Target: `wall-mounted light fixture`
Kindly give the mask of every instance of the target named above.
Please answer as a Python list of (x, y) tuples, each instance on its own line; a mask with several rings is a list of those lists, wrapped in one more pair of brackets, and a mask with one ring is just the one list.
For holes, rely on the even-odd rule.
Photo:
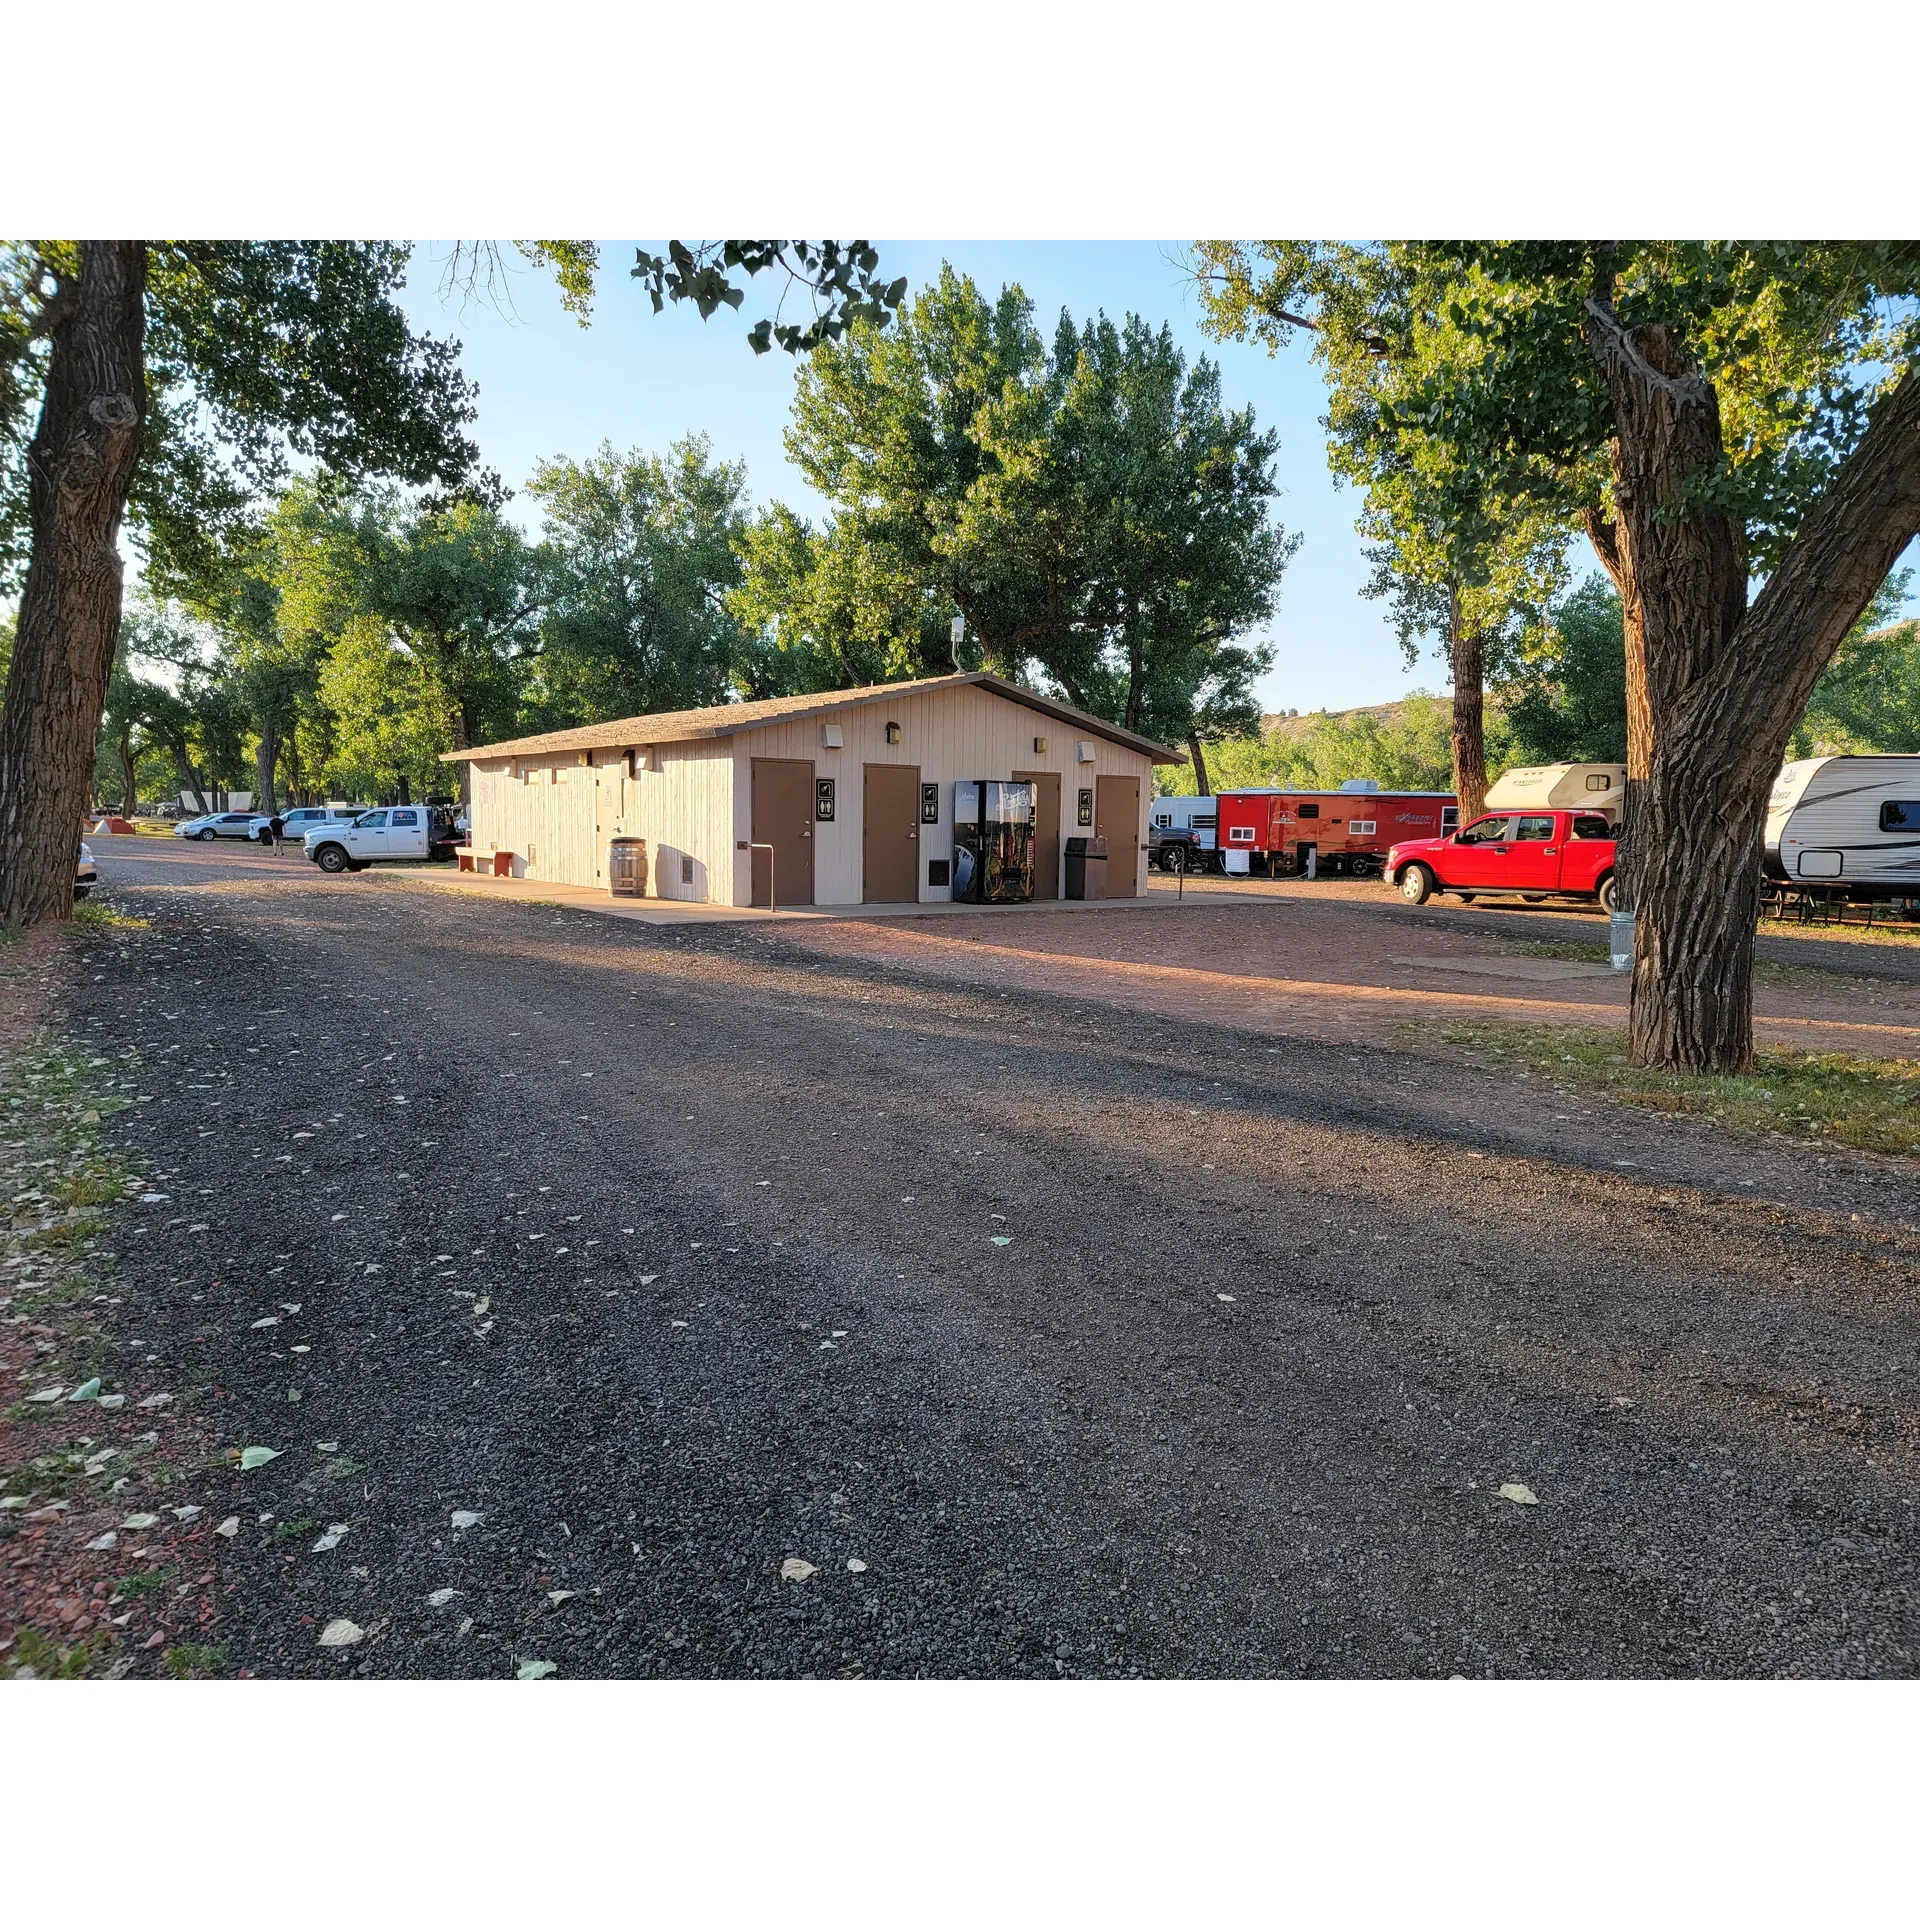
[(1044, 755), (1047, 751), (1048, 741), (1047, 736), (1034, 736), (1033, 741), (1033, 751), (1036, 756)]
[(902, 736), (902, 729), (900, 723), (891, 721), (886, 723), (885, 734), (887, 744), (896, 745), (900, 743)]

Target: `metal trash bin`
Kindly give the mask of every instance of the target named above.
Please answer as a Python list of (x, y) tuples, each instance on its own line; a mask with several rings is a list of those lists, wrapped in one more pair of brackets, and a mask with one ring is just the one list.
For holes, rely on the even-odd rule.
[(1067, 839), (1065, 861), (1065, 897), (1074, 900), (1103, 900), (1107, 898), (1108, 844), (1103, 836), (1074, 836)]
[(608, 851), (608, 874), (610, 893), (615, 896), (644, 896), (647, 889), (648, 862), (647, 841), (641, 837), (621, 836), (610, 841)]

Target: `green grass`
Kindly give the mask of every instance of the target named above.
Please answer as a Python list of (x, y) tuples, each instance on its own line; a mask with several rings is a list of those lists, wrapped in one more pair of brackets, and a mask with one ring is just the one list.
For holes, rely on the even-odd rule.
[(1488, 1061), (1540, 1075), (1556, 1086), (1598, 1092), (1627, 1105), (1662, 1112), (1694, 1115), (1734, 1130), (1790, 1136), (1901, 1156), (1920, 1154), (1920, 1065), (1904, 1059), (1882, 1060), (1847, 1054), (1814, 1054), (1783, 1047), (1761, 1047), (1753, 1074), (1739, 1076), (1697, 1077), (1660, 1074), (1629, 1063), (1626, 1035), (1603, 1030), (1523, 1027), (1496, 1023), (1451, 1023), (1426, 1030), (1445, 1042)]
[(31, 1668), (36, 1677), (42, 1679), (76, 1679), (84, 1677), (107, 1649), (107, 1643), (102, 1635), (77, 1643), (64, 1643), (37, 1629), (28, 1627), (21, 1629), (8, 1656), (19, 1667)]
[(178, 1576), (179, 1568), (173, 1563), (121, 1578), (115, 1585), (115, 1595), (125, 1598), (143, 1596), (157, 1592), (165, 1586), (169, 1580)]
[(276, 1541), (284, 1542), (299, 1539), (314, 1530), (316, 1522), (309, 1517), (295, 1520), (279, 1522), (275, 1527), (274, 1534)]
[(73, 913), (73, 922), (81, 926), (129, 931), (151, 931), (152, 922), (145, 918), (124, 913), (117, 909), (91, 900), (76, 903)]
[(179, 1679), (216, 1675), (224, 1668), (229, 1654), (229, 1643), (211, 1644), (182, 1643), (167, 1649), (163, 1660), (170, 1676)]

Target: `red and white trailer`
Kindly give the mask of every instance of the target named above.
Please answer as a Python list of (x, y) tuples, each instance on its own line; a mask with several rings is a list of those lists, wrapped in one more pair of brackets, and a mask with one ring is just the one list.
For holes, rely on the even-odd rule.
[(1386, 850), (1397, 841), (1414, 837), (1437, 837), (1454, 829), (1458, 817), (1455, 795), (1441, 792), (1387, 792), (1368, 782), (1352, 782), (1333, 792), (1251, 788), (1218, 795), (1218, 844), (1224, 870), (1230, 873), (1265, 872), (1276, 875), (1305, 873), (1311, 864), (1320, 873), (1366, 877), (1380, 873)]

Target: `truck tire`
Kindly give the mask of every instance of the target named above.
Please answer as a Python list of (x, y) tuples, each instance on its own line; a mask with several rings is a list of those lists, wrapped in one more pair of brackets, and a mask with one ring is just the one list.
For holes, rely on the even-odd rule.
[(1426, 904), (1434, 893), (1434, 877), (1430, 869), (1417, 862), (1407, 864), (1399, 876), (1399, 890), (1408, 903), (1416, 906)]
[(1596, 895), (1597, 902), (1603, 912), (1610, 914), (1616, 910), (1617, 892), (1615, 874), (1607, 873), (1600, 881)]
[(337, 875), (345, 871), (350, 864), (345, 850), (336, 843), (326, 843), (316, 853), (316, 862), (321, 870), (331, 875)]
[(1186, 863), (1185, 850), (1178, 847), (1170, 847), (1162, 850), (1161, 863), (1163, 870), (1170, 874), (1178, 875), (1184, 870)]

